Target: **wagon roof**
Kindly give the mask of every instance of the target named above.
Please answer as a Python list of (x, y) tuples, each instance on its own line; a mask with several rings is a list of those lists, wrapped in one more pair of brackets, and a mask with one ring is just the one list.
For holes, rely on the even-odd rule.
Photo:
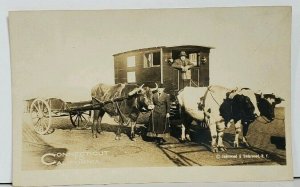
[(171, 46), (173, 47), (160, 46), (148, 48), (144, 48), (132, 50), (119, 53), (113, 54), (113, 56), (117, 56), (122, 54), (131, 53), (140, 52), (154, 50), (158, 50), (162, 48), (174, 49), (193, 48), (200, 48), (198, 49), (202, 48), (209, 49), (214, 49), (214, 47), (205, 46), (191, 45), (181, 45), (179, 46)]

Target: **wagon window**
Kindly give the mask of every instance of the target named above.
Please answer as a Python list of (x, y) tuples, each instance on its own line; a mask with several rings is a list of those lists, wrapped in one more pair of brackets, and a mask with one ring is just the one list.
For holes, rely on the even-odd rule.
[(135, 72), (127, 72), (127, 82), (130, 83), (135, 83), (136, 81), (136, 77)]
[(147, 68), (160, 66), (160, 60), (161, 62), (160, 56), (160, 52), (156, 52), (152, 53), (145, 53), (144, 56), (144, 68)]
[(135, 56), (130, 56), (128, 57), (127, 58), (127, 67), (135, 67)]
[(190, 52), (189, 57), (190, 62), (194, 64), (195, 65), (197, 65), (197, 53), (191, 53)]

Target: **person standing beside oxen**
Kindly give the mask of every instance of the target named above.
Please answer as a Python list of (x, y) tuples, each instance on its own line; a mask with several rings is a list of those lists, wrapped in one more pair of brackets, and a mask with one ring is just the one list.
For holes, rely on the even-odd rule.
[(185, 86), (190, 86), (191, 76), (191, 68), (194, 67), (194, 64), (190, 62), (190, 61), (187, 57), (187, 55), (185, 51), (181, 51), (179, 56), (180, 58), (175, 60), (173, 64), (172, 63), (172, 67), (180, 71), (181, 73), (182, 84), (182, 88), (187, 87)]
[(150, 118), (150, 123), (148, 127), (148, 131), (147, 135), (154, 138), (157, 143), (161, 144), (166, 141), (163, 139), (169, 137), (170, 130), (168, 118), (170, 117), (170, 98), (169, 94), (165, 93), (164, 90), (163, 85), (161, 84), (157, 92), (153, 95), (153, 99), (154, 109)]

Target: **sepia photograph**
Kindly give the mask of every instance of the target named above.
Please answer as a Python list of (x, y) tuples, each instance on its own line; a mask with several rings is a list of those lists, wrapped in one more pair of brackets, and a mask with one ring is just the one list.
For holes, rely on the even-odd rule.
[(14, 163), (14, 185), (38, 185), (93, 184), (155, 182), (284, 180), (292, 179), (290, 104), (291, 87), (290, 83), (291, 59), (291, 7), (234, 7), (226, 8), (149, 9), (137, 10), (59, 11), (18, 11), (10, 12), (8, 21), (10, 38), (12, 75)]

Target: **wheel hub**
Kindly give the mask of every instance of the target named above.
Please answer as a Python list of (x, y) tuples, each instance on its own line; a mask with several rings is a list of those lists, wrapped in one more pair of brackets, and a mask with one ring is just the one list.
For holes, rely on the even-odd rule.
[(43, 118), (44, 116), (44, 114), (40, 111), (39, 110), (37, 117), (39, 118)]

